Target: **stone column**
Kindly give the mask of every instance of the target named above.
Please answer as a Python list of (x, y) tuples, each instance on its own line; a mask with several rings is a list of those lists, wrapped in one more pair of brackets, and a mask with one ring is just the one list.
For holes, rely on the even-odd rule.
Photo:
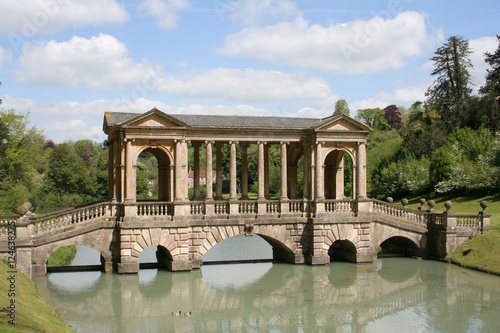
[(343, 199), (344, 197), (344, 157), (342, 157), (338, 163), (338, 164), (336, 168), (335, 195), (335, 199)]
[(221, 200), (222, 198), (222, 143), (219, 142), (215, 144), (216, 148), (216, 198), (214, 199)]
[(280, 142), (281, 146), (281, 158), (280, 162), (281, 176), (281, 187), (280, 206), (280, 210), (281, 214), (285, 214), (289, 212), (289, 199), (287, 195), (288, 189), (287, 184), (288, 180), (287, 173), (287, 145), (290, 142)]
[(265, 190), (265, 169), (264, 164), (265, 158), (264, 147), (266, 144), (266, 142), (259, 141), (261, 142), (257, 142), (258, 146), (258, 192), (257, 209), (257, 213), (261, 215), (267, 213), (266, 205)]
[(126, 156), (125, 149), (125, 145), (122, 143), (126, 143), (126, 139), (122, 138), (119, 145), (120, 149), (120, 158), (118, 167), (120, 168), (120, 187), (118, 193), (119, 191), (118, 197), (119, 195), (119, 202), (125, 202), (125, 171), (126, 173), (125, 166), (125, 160)]
[(264, 172), (265, 174), (264, 160), (265, 162), (264, 153), (264, 147), (266, 143), (261, 141), (262, 142), (257, 142), (258, 146), (258, 199), (260, 200), (264, 200), (265, 198), (265, 192), (264, 181), (265, 177)]
[(264, 147), (264, 157), (263, 161), (264, 173), (264, 195), (266, 199), (270, 199), (269, 184), (269, 145), (265, 144)]
[(230, 200), (236, 200), (237, 198), (237, 183), (236, 164), (236, 144), (239, 142), (234, 141), (230, 141)]
[(315, 208), (316, 213), (323, 213), (325, 209), (324, 206), (324, 169), (322, 151), (322, 142), (317, 142), (316, 147), (316, 154), (315, 185), (315, 192), (316, 210)]
[(242, 148), (241, 157), (242, 161), (241, 162), (242, 167), (241, 184), (242, 200), (248, 200), (248, 151), (247, 153), (248, 143), (242, 143), (241, 146), (241, 150)]
[(214, 142), (212, 141), (205, 141), (206, 145), (206, 199), (208, 200), (213, 199), (213, 194), (212, 190), (213, 184), (213, 180), (212, 175), (213, 177), (212, 160), (212, 146)]
[(230, 141), (230, 195), (229, 214), (234, 215), (239, 213), (239, 204), (237, 200), (237, 183), (236, 160), (236, 145), (239, 142), (234, 141)]
[(174, 140), (175, 144), (175, 177), (174, 175), (175, 183), (175, 192), (174, 201), (182, 201), (183, 197), (182, 196), (182, 186), (187, 186), (187, 184), (182, 184), (181, 181), (182, 179), (181, 174), (182, 170), (181, 165), (182, 165), (181, 150), (181, 140), (177, 139)]
[(205, 215), (212, 215), (215, 213), (213, 201), (213, 180), (212, 157), (212, 148), (215, 141), (205, 141), (206, 145), (206, 182)]
[(357, 152), (357, 164), (356, 162), (357, 168), (357, 198), (366, 198), (367, 193), (366, 184), (366, 142), (359, 142)]
[(194, 196), (193, 200), (199, 200), (201, 199), (200, 190), (200, 158), (199, 154), (200, 150), (200, 143), (198, 142), (193, 142), (194, 154), (194, 168), (193, 172), (194, 180)]

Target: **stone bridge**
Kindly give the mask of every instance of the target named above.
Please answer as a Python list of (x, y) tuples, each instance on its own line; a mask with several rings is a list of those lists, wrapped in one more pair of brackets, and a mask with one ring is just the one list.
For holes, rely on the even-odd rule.
[[(354, 262), (372, 262), (379, 253), (394, 253), (422, 257), (443, 257), (460, 243), (472, 236), (489, 230), (489, 215), (484, 212), (473, 215), (454, 215), (449, 204), (444, 213), (435, 213), (432, 201), (428, 207), (415, 210), (385, 202), (366, 198), (366, 140), (370, 128), (342, 114), (322, 119), (265, 117), (174, 115), (154, 109), (143, 114), (105, 112), (104, 123), (109, 152), (108, 201), (37, 217), (21, 208), (19, 218), (1, 218), (0, 236), (14, 241), (0, 243), (0, 253), (7, 258), (14, 247), (17, 267), (30, 276), (46, 273), (46, 261), (57, 248), (75, 244), (85, 245), (100, 251), (103, 270), (124, 273), (138, 273), (140, 253), (148, 246), (156, 246), (158, 262), (173, 271), (191, 270), (201, 267), (204, 254), (221, 241), (235, 235), (260, 236), (273, 247), (273, 259), (298, 264), (325, 265), (333, 259), (342, 259)], [(157, 177), (151, 183), (156, 200), (138, 201), (137, 171), (142, 154), (150, 154), (157, 161)], [(273, 174), (270, 164), (270, 151), (274, 147), (279, 154), (279, 193), (271, 193), (270, 185)], [(254, 172), (256, 193), (249, 193), (250, 163), (251, 158), (257, 161)], [(224, 147), (229, 151), (227, 158), (222, 157)], [(205, 162), (204, 168), (200, 163), (203, 150)], [(188, 187), (192, 187), (193, 195), (189, 195)], [(223, 183), (228, 187), (225, 193)]]

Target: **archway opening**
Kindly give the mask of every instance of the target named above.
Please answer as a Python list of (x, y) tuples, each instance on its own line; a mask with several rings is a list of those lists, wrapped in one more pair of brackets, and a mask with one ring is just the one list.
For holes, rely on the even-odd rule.
[(388, 238), (388, 239), (381, 243), (379, 249), (378, 253), (378, 257), (398, 256), (403, 257), (420, 257), (420, 250), (419, 246), (409, 239), (405, 237), (399, 236)]
[(60, 248), (53, 252), (48, 258), (46, 263), (48, 272), (67, 271), (103, 270), (106, 261), (99, 251), (84, 245), (69, 245)]
[(273, 247), (263, 238), (257, 235), (251, 237), (247, 237), (244, 235), (237, 235), (224, 240), (217, 244), (204, 254), (203, 259), (203, 264), (233, 263), (252, 262), (262, 262), (271, 261), (273, 258)]
[(171, 269), (172, 261), (172, 254), (164, 247), (159, 245), (157, 246), (149, 246), (143, 249), (143, 250), (139, 256), (139, 265), (140, 269), (148, 269), (152, 268), (163, 269)]
[(157, 147), (151, 147), (142, 151), (137, 158), (136, 166), (136, 200), (141, 201), (171, 201), (173, 188), (171, 177), (171, 164), (170, 159), (166, 152)]
[(335, 199), (354, 198), (354, 187), (353, 164), (351, 156), (342, 150), (333, 150), (325, 157), (324, 182), (324, 191), (325, 199)]
[(351, 241), (347, 240), (336, 240), (330, 247), (328, 251), (328, 255), (330, 256), (330, 261), (338, 261), (357, 262), (357, 251), (355, 245)]

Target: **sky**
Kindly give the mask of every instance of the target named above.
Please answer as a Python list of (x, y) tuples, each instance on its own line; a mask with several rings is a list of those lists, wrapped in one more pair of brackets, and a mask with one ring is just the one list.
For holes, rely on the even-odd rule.
[(424, 100), (424, 92), (433, 82), (431, 56), (451, 36), (461, 36), (470, 42), (474, 90), (483, 85), (487, 66), (484, 60), (484, 52), (494, 52), (498, 45), (496, 34), (500, 34), (500, 2), (496, 0), (382, 0), (127, 0), (1, 0), (0, 5), (0, 87), (1, 108), (28, 115), (29, 126), (41, 129), (47, 138), (57, 143), (87, 139), (102, 142), (106, 137), (102, 130), (104, 111), (143, 113), (155, 107), (168, 114), (207, 114), (302, 117), (322, 118), (332, 115), (336, 100), (345, 99), (354, 118), (358, 109), (384, 107), (392, 104), (408, 107), (414, 102)]

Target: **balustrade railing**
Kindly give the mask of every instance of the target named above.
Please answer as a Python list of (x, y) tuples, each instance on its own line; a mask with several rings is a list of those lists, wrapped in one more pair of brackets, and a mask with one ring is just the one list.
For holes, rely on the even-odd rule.
[(215, 201), (214, 204), (214, 213), (218, 215), (225, 215), (229, 214), (229, 202), (223, 201), (225, 202), (219, 202)]
[(381, 201), (377, 200), (373, 200), (373, 212), (391, 216), (391, 217), (400, 218), (410, 222), (427, 225), (427, 214), (421, 211), (412, 209), (405, 207), (400, 207)]
[(204, 215), (205, 213), (205, 202), (203, 201), (192, 201), (190, 204), (190, 214), (193, 215)]
[(239, 206), (238, 205), (238, 210), (240, 214), (256, 214), (257, 212), (257, 202), (254, 200), (243, 200), (238, 202)]
[(168, 216), (173, 215), (173, 210), (171, 202), (156, 202), (150, 201), (152, 202), (137, 202), (137, 216)]
[(481, 226), (481, 221), (478, 215), (474, 215), (470, 214), (472, 215), (457, 215), (456, 218), (457, 218), (456, 225), (459, 227), (475, 227), (480, 228)]
[(35, 232), (42, 232), (49, 229), (58, 228), (82, 222), (96, 218), (106, 216), (110, 210), (111, 203), (106, 202), (96, 204), (53, 213), (34, 218), (30, 222), (34, 227)]
[(344, 214), (353, 215), (355, 211), (355, 202), (351, 200), (332, 200), (328, 199), (324, 201), (325, 208), (325, 212), (329, 213)]
[(278, 200), (268, 200), (266, 203), (266, 213), (269, 214), (278, 214), (281, 212), (280, 201)]
[(0, 238), (8, 236), (9, 226), (16, 222), (18, 218), (17, 216), (0, 216)]
[(291, 199), (289, 202), (289, 212), (292, 213), (304, 213), (304, 201), (301, 199)]

